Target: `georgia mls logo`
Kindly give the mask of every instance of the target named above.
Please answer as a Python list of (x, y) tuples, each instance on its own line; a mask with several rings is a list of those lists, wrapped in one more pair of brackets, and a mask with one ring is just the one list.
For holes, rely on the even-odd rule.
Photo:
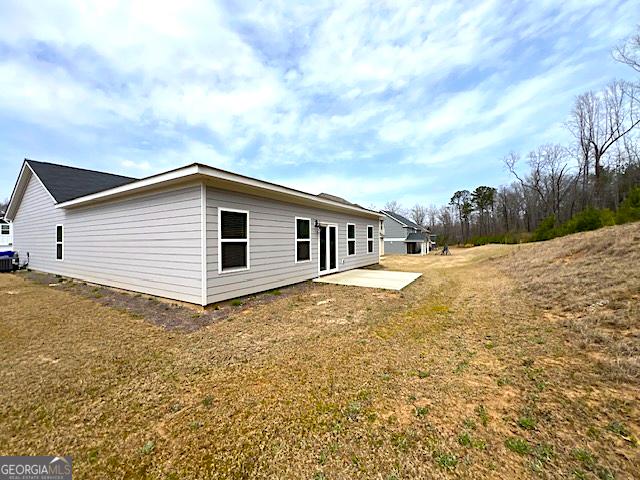
[(66, 458), (62, 457), (54, 457), (49, 464), (48, 469), (48, 475), (71, 475), (71, 463)]
[(48, 456), (4, 456), (0, 458), (0, 480), (72, 480), (72, 461), (71, 457)]

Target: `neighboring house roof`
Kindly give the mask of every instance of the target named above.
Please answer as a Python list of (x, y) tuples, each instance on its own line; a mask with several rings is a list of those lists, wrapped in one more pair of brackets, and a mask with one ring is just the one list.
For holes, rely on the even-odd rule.
[(321, 193), (317, 195), (318, 197), (330, 200), (347, 205), (356, 206), (362, 208), (360, 205), (350, 202), (343, 198), (338, 196), (333, 195), (326, 193)]
[(57, 203), (63, 202), (101, 191), (130, 183), (136, 181), (137, 179), (129, 177), (91, 170), (25, 159), (25, 161), (31, 168)]
[(406, 240), (405, 238), (405, 242), (425, 242), (426, 240), (426, 234), (422, 233), (413, 232), (408, 234)]
[[(295, 203), (307, 204), (332, 210), (357, 212), (369, 216), (380, 218), (380, 213), (370, 210), (337, 197), (326, 194), (316, 195), (201, 164), (195, 163), (144, 178), (138, 179), (77, 168), (34, 161), (25, 159), (22, 169), (13, 191), (7, 211), (7, 218), (13, 219), (29, 176), (25, 174), (25, 167), (33, 172), (49, 193), (56, 204), (56, 208), (68, 208), (108, 200), (173, 184), (196, 180), (224, 188), (243, 191), (248, 193)], [(83, 191), (82, 182), (77, 179), (83, 179), (87, 184)], [(65, 176), (72, 176), (76, 181), (69, 181)], [(40, 178), (41, 173), (46, 178)]]
[(381, 212), (386, 215), (392, 218), (406, 227), (414, 228), (424, 230), (423, 228), (414, 222), (403, 216), (397, 213), (389, 211), (383, 210)]

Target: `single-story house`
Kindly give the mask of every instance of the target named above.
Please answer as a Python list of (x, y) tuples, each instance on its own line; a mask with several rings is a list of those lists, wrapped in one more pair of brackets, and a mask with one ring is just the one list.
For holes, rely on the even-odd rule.
[(104, 285), (204, 305), (308, 280), (322, 275), (379, 263), (380, 214), (328, 194), (315, 195), (197, 163), (140, 179), (55, 164), (24, 160), (5, 215), (13, 222), (14, 248), (22, 259), (28, 254), (30, 268)]
[(383, 254), (419, 254), (423, 255), (429, 252), (429, 230), (419, 225), (400, 214), (382, 209), (380, 213), (384, 215)]
[(0, 250), (10, 250), (13, 244), (12, 227), (11, 222), (7, 221), (4, 217), (4, 212), (0, 212)]

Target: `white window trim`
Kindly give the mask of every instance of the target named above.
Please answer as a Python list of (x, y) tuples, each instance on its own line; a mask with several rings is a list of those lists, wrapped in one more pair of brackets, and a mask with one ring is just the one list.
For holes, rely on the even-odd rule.
[[(367, 225), (367, 254), (374, 254), (375, 252), (374, 236), (375, 236), (374, 226), (372, 225)], [(373, 250), (369, 251), (369, 244), (370, 240), (372, 243), (372, 249)], [(369, 237), (369, 228), (371, 228), (371, 237)]]
[[(301, 263), (307, 263), (312, 261), (311, 236), (311, 218), (299, 217), (296, 216), (294, 220), (295, 225), (294, 226), (294, 261), (296, 264)], [(304, 220), (309, 222), (309, 239), (298, 239), (297, 234), (297, 220)], [(297, 260), (297, 245), (300, 241), (309, 243), (309, 260)]]
[[(246, 271), (250, 270), (250, 218), (249, 211), (224, 207), (218, 207), (218, 230), (217, 234), (218, 238), (218, 274), (226, 274)], [(246, 214), (247, 218), (247, 238), (235, 239), (222, 239), (221, 212), (233, 212)], [(226, 243), (229, 242), (246, 242), (247, 246), (247, 266), (237, 268), (222, 270), (222, 243)]]
[[(55, 228), (55, 260), (58, 261), (64, 261), (65, 255), (65, 249), (64, 245), (65, 241), (65, 236), (64, 225), (62, 224), (57, 224)], [(61, 227), (62, 231), (62, 241), (59, 242), (57, 239), (57, 233), (58, 227)], [(62, 258), (57, 258), (57, 247), (59, 243), (62, 247)]]
[[(347, 223), (346, 231), (347, 243), (347, 256), (355, 256), (357, 253), (357, 240), (356, 242), (357, 234), (357, 227), (355, 223)], [(354, 226), (354, 237), (352, 238), (349, 237), (349, 228), (350, 224)], [(352, 254), (349, 253), (349, 244), (350, 240), (354, 242), (354, 253)]]

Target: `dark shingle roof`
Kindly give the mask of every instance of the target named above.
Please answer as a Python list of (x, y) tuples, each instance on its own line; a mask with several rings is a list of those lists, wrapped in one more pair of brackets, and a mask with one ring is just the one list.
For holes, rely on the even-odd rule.
[(418, 233), (412, 232), (414, 233), (409, 233), (405, 241), (412, 242), (422, 242), (426, 241), (426, 235), (423, 233)]
[(406, 225), (406, 226), (419, 229), (423, 229), (422, 228), (414, 222), (403, 216), (397, 213), (392, 212), (390, 211), (382, 210), (383, 213)]
[(25, 161), (43, 183), (46, 188), (58, 203), (66, 201), (130, 183), (138, 179), (85, 169), (29, 160), (25, 158)]

